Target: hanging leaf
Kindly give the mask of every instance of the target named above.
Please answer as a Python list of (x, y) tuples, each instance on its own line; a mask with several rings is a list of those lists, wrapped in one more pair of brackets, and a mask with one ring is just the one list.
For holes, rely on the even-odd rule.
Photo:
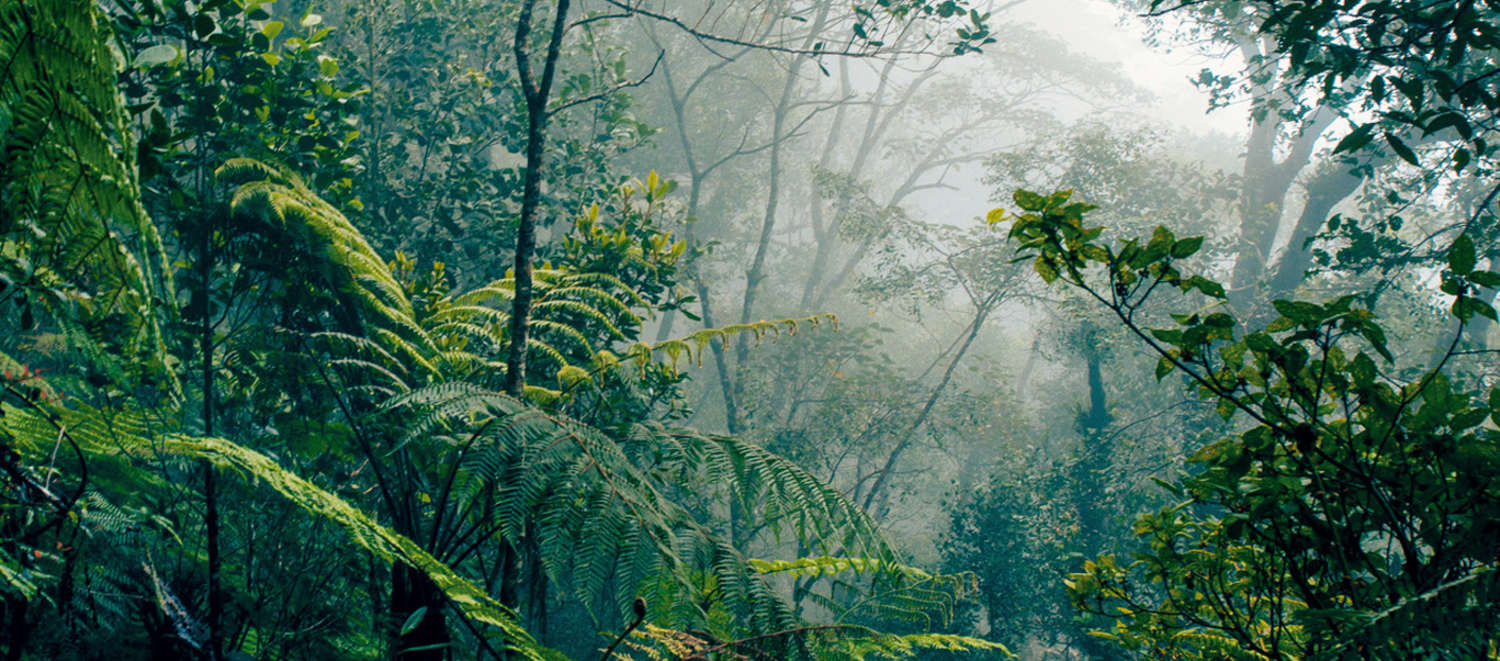
[(1386, 132), (1384, 135), (1387, 142), (1400, 158), (1410, 164), (1420, 166), (1420, 162), (1414, 152), (1402, 141), (1392, 133)]
[(171, 63), (177, 60), (179, 56), (179, 52), (176, 46), (165, 44), (161, 44), (144, 49), (135, 57), (135, 66), (145, 68), (151, 68)]
[(1451, 270), (1456, 274), (1462, 276), (1470, 274), (1476, 265), (1476, 253), (1474, 243), (1467, 234), (1462, 234), (1454, 242), (1450, 248), (1448, 255), (1448, 263)]
[(1353, 152), (1362, 148), (1370, 142), (1373, 136), (1374, 124), (1364, 124), (1355, 129), (1339, 141), (1332, 153), (1337, 154), (1347, 152)]
[(403, 624), (400, 629), (399, 636), (403, 637), (408, 635), (417, 628), (427, 613), (428, 607), (422, 606), (410, 614)]

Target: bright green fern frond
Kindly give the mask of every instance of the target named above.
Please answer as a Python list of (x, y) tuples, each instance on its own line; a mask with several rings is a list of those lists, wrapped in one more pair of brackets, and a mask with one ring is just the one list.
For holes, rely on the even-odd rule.
[[(109, 338), (163, 355), (165, 351), (155, 305), (173, 294), (166, 254), (157, 230), (142, 207), (134, 158), (134, 143), (122, 97), (116, 87), (116, 58), (107, 44), (107, 31), (95, 3), (85, 0), (0, 0), (0, 274), (29, 293), (30, 299), (53, 310), (57, 320), (65, 325), (118, 313), (131, 319), (131, 336)], [(169, 370), (157, 369), (174, 393), (177, 385)]]
[(542, 661), (547, 653), (516, 621), (516, 616), (481, 589), (457, 574), (411, 540), (377, 523), (353, 505), (288, 471), (266, 456), (222, 439), (211, 438), (170, 437), (165, 444), (166, 450), (180, 455), (208, 459), (221, 468), (230, 468), (254, 477), (315, 516), (341, 526), (356, 544), (388, 562), (398, 561), (423, 571), (459, 610), (470, 619), (494, 626), (503, 633), (503, 643), (529, 660)]
[(819, 556), (786, 561), (752, 559), (748, 562), (761, 574), (782, 574), (798, 577), (809, 577), (818, 578), (846, 573), (867, 574), (898, 574), (916, 580), (929, 580), (934, 576), (921, 569), (876, 558)]
[(611, 319), (594, 307), (584, 302), (569, 300), (542, 300), (532, 306), (533, 314), (542, 319), (565, 313), (572, 313), (598, 324), (608, 331), (610, 335), (620, 340), (627, 340), (627, 336), (615, 325)]
[(575, 348), (592, 357), (595, 353), (591, 344), (585, 335), (570, 325), (543, 319), (533, 319), (530, 323), (536, 334), (565, 339)]
[(460, 306), (476, 306), (494, 300), (499, 302), (505, 306), (509, 306), (514, 297), (514, 282), (509, 280), (495, 282), (479, 288), (471, 290), (451, 299), (452, 304)]
[(341, 213), (318, 196), (295, 174), (251, 159), (231, 159), (215, 172), (222, 182), (239, 185), (230, 203), (236, 213), (263, 220), (273, 232), (281, 232), (289, 242), (313, 260), (323, 278), (355, 307), (365, 323), (374, 326), (386, 345), (430, 371), (434, 369), (427, 358), (438, 350), (424, 329), (414, 320), (412, 307), (389, 265), (377, 255), (359, 231)]
[(1183, 646), (1185, 650), (1178, 650), (1179, 654), (1191, 650), (1192, 656), (1183, 658), (1192, 658), (1207, 661), (1211, 659), (1231, 661), (1268, 661), (1268, 657), (1247, 649), (1230, 637), (1216, 632), (1196, 630), (1183, 630), (1172, 635), (1171, 639), (1173, 643)]
[(541, 297), (543, 301), (560, 300), (574, 300), (590, 304), (602, 312), (607, 310), (634, 323), (640, 323), (640, 318), (632, 312), (628, 304), (609, 292), (599, 288), (573, 285), (550, 289), (543, 292)]
[(629, 299), (629, 303), (637, 307), (648, 307), (646, 301), (636, 292), (617, 277), (609, 273), (597, 272), (572, 273), (565, 283), (570, 286), (579, 286), (584, 285), (596, 288), (616, 291)]
[(974, 637), (950, 634), (928, 633), (901, 635), (883, 634), (868, 630), (864, 635), (836, 632), (819, 656), (824, 659), (836, 659), (852, 661), (864, 661), (868, 659), (909, 659), (922, 650), (942, 651), (961, 653), (992, 652), (1003, 658), (1016, 658), (1015, 654), (1001, 644)]

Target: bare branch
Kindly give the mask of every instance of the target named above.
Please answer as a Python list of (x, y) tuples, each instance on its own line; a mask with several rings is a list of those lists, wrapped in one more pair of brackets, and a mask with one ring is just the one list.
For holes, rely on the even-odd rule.
[(640, 86), (649, 80), (662, 62), (666, 51), (660, 51), (654, 61), (650, 70), (638, 79), (623, 81), (601, 91), (566, 102), (548, 111), (549, 116), (555, 115), (567, 109), (575, 106), (593, 102), (624, 90)]

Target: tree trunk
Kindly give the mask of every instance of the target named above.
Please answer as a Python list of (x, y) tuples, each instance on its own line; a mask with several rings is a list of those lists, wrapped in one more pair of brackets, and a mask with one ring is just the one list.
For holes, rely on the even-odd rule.
[(1307, 183), (1307, 199), (1294, 227), (1288, 244), (1279, 259), (1269, 280), (1270, 295), (1267, 300), (1289, 297), (1302, 282), (1311, 263), (1312, 254), (1303, 245), (1321, 229), (1334, 206), (1355, 192), (1363, 181), (1362, 177), (1350, 173), (1345, 165), (1333, 164), (1323, 169)]
[(399, 562), (392, 567), (392, 592), (391, 607), (392, 621), (396, 627), (403, 627), (416, 612), (423, 608), (427, 609), (415, 626), (403, 634), (398, 631), (395, 658), (399, 661), (444, 661), (447, 657), (451, 640), (443, 613), (446, 603), (443, 593), (422, 570)]
[[(529, 322), (533, 296), (532, 263), (535, 247), (535, 227), (540, 198), (540, 182), (544, 161), (550, 97), (570, 5), (569, 0), (557, 0), (540, 78), (534, 78), (530, 57), (530, 37), (535, 0), (528, 0), (521, 6), (513, 46), (527, 111), (526, 167), (523, 182), (523, 200), (518, 224), (514, 263), (514, 293), (509, 332), (509, 347), (504, 387), (506, 394), (519, 399), (524, 395)], [(518, 550), (511, 540), (501, 540), (501, 551), (503, 560), (500, 601), (514, 611), (520, 608), (519, 588), (522, 572)]]
[(1072, 470), (1076, 496), (1075, 507), (1079, 522), (1079, 547), (1086, 556), (1093, 556), (1106, 551), (1102, 547), (1108, 516), (1105, 505), (1107, 498), (1105, 474), (1109, 466), (1112, 449), (1105, 431), (1113, 419), (1107, 411), (1106, 395), (1102, 381), (1101, 358), (1094, 352), (1090, 352), (1087, 361), (1087, 380), (1089, 407), (1079, 419), (1079, 427), (1082, 435), (1080, 449)]
[(901, 455), (915, 440), (917, 433), (925, 423), (943, 393), (950, 382), (957, 367), (980, 332), (988, 316), (999, 304), (1004, 296), (997, 290), (977, 306), (975, 315), (962, 342), (955, 351), (939, 382), (930, 393), (918, 415), (879, 469), (874, 482), (864, 498), (862, 507), (869, 512), (887, 485)]

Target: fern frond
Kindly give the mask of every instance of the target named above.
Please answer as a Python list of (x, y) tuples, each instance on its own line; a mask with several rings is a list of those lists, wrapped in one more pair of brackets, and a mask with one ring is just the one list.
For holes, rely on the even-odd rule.
[(584, 302), (569, 300), (541, 300), (534, 304), (532, 308), (534, 314), (541, 318), (547, 318), (552, 315), (564, 313), (572, 313), (589, 320), (601, 326), (617, 339), (624, 341), (627, 337), (607, 316), (594, 307)]
[(1172, 635), (1171, 639), (1174, 644), (1186, 646), (1196, 652), (1195, 658), (1206, 660), (1213, 659), (1221, 659), (1231, 661), (1268, 661), (1268, 657), (1253, 651), (1244, 649), (1243, 645), (1228, 636), (1216, 632), (1197, 630), (1182, 630)]
[(236, 470), (263, 482), (284, 497), (316, 516), (340, 525), (356, 544), (388, 562), (400, 562), (423, 571), (459, 610), (471, 620), (491, 625), (500, 630), (508, 647), (528, 659), (543, 661), (547, 653), (524, 628), (517, 624), (515, 615), (481, 589), (455, 573), (413, 541), (377, 523), (353, 505), (288, 471), (266, 456), (222, 439), (176, 436), (167, 438), (164, 446), (167, 451), (185, 456), (210, 460), (219, 467)]
[[(86, 0), (27, 1), (3, 0), (0, 9), (0, 161), (0, 272), (33, 294), (32, 299), (49, 308), (61, 325), (122, 312), (132, 321), (130, 338), (110, 338), (162, 356), (166, 351), (155, 305), (173, 295), (168, 259), (160, 235), (142, 206), (134, 158), (134, 141), (122, 97), (116, 87), (116, 59), (108, 44), (103, 20), (95, 4)], [(157, 369), (173, 394), (178, 394), (176, 378), (169, 370)]]
[(900, 635), (884, 634), (870, 631), (865, 635), (840, 635), (827, 645), (828, 657), (853, 661), (864, 661), (868, 659), (907, 659), (924, 650), (969, 653), (986, 651), (996, 653), (1004, 658), (1018, 658), (1007, 647), (999, 643), (975, 637), (940, 633), (924, 633)]

